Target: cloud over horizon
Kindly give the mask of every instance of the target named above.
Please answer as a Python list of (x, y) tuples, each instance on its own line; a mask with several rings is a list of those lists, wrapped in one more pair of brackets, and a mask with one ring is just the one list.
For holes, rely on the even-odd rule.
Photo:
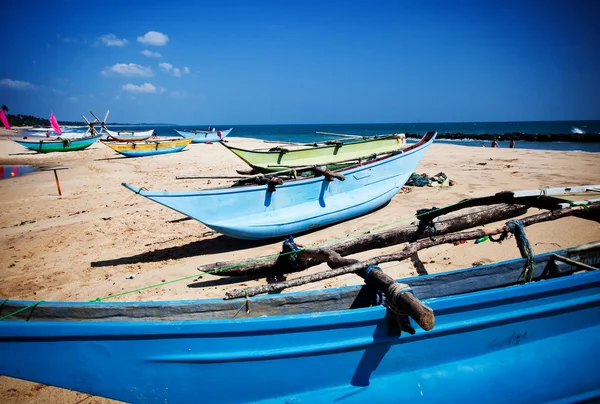
[(138, 36), (137, 41), (143, 44), (153, 46), (164, 46), (168, 42), (169, 38), (168, 36), (162, 33), (154, 31), (149, 31), (143, 36)]
[(33, 88), (33, 86), (30, 82), (15, 80), (14, 80), (6, 78), (0, 80), (0, 86), (15, 89), (26, 89)]
[(145, 83), (141, 85), (136, 85), (129, 83), (122, 86), (122, 90), (133, 93), (161, 93), (166, 91), (166, 89), (162, 87), (157, 87), (150, 83)]
[(108, 75), (112, 72), (123, 76), (130, 77), (150, 77), (154, 76), (152, 69), (149, 65), (145, 67), (134, 63), (127, 64), (116, 64), (111, 67), (104, 68), (101, 72), (102, 75)]
[(99, 37), (99, 38), (106, 46), (111, 47), (122, 47), (128, 43), (127, 39), (123, 38), (124, 39), (119, 39), (116, 35), (111, 33), (112, 34), (106, 34)]

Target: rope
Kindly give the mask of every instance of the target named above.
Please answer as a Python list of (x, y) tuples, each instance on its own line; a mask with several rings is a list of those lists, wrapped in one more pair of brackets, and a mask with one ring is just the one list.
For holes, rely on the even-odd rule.
[[(30, 308), (34, 308), (38, 305), (45, 301), (44, 300), (40, 300), (40, 301), (24, 307), (15, 311), (4, 316), (0, 317), (0, 321), (15, 315), (26, 310)], [(28, 321), (33, 313), (33, 309), (32, 311), (29, 315), (26, 321)], [(8, 299), (3, 303), (4, 306), (4, 304)]]
[[(417, 213), (417, 214), (396, 220), (382, 225), (376, 226), (365, 231), (356, 232), (347, 236), (317, 244), (309, 248), (322, 247), (337, 242), (357, 237), (406, 221), (422, 216), (425, 213)], [(241, 263), (231, 265), (205, 272), (205, 274), (214, 274), (246, 265), (276, 258), (283, 256), (301, 252), (307, 248), (300, 248), (297, 250), (274, 254)], [(194, 275), (188, 276), (157, 284), (147, 286), (128, 291), (89, 300), (88, 302), (98, 302), (149, 289), (162, 286), (168, 284), (197, 277), (200, 275), (196, 274)], [(468, 198), (461, 201), (435, 209), (436, 210), (460, 205), (472, 200)]]
[(365, 283), (366, 283), (369, 276), (372, 270), (377, 269), (375, 270), (380, 270), (382, 269), (378, 266), (374, 265), (370, 266), (365, 270)]
[(395, 314), (401, 316), (407, 316), (409, 313), (400, 312), (397, 308), (398, 306), (397, 301), (400, 295), (407, 293), (412, 293), (412, 290), (408, 284), (399, 283), (395, 283), (391, 284), (385, 292), (386, 300), (384, 304), (387, 308)]
[[(214, 274), (231, 269), (242, 266), (288, 255), (297, 254), (306, 249), (296, 246), (292, 236), (288, 236), (288, 242), (291, 238), (291, 241), (295, 247), (293, 251), (279, 253), (232, 265), (227, 266), (206, 272), (204, 274)], [(92, 299), (88, 300), (88, 303), (98, 302), (157, 287), (197, 277), (202, 275), (195, 274), (168, 281), (142, 287), (131, 290)], [(417, 218), (426, 213), (416, 213), (418, 214), (396, 220), (386, 224), (374, 227), (365, 231), (357, 232), (340, 238), (314, 245), (312, 248), (317, 247), (321, 247), (336, 242), (356, 237), (376, 231), (413, 218)], [(40, 299), (40, 301), (20, 309), (14, 312), (0, 318), (0, 321), (19, 313), (31, 307), (34, 307), (45, 301)], [(446, 206), (440, 209), (459, 205), (470, 200), (470, 198)], [(374, 266), (367, 268), (367, 275), (368, 277), (369, 268), (374, 269), (379, 269), (379, 267)], [(249, 311), (249, 302), (245, 302), (242, 308), (245, 306)], [(146, 189), (142, 186), (136, 193)], [(437, 208), (431, 208), (437, 210)]]
[(533, 260), (534, 252), (526, 236), (523, 222), (520, 220), (512, 220), (507, 222), (507, 225), (512, 233), (515, 235), (518, 247), (522, 257), (527, 259), (527, 261), (523, 273), (523, 280), (525, 283), (533, 281), (534, 271), (535, 269)]
[(583, 207), (584, 211), (585, 212), (589, 212), (589, 206), (584, 204), (576, 204), (575, 202), (571, 201), (567, 201), (568, 204), (572, 207)]

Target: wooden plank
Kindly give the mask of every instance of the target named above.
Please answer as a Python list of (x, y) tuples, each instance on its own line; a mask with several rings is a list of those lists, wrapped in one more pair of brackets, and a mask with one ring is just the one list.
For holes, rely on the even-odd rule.
[(584, 263), (567, 258), (557, 254), (553, 254), (552, 257), (554, 259), (573, 266), (586, 270), (597, 270), (598, 268), (588, 265)]
[(592, 191), (596, 192), (600, 192), (600, 185), (585, 185), (581, 186), (564, 187), (552, 188), (545, 188), (534, 190), (529, 190), (517, 191), (511, 192), (515, 198), (540, 195), (538, 196), (549, 195), (558, 195), (570, 193), (583, 192)]

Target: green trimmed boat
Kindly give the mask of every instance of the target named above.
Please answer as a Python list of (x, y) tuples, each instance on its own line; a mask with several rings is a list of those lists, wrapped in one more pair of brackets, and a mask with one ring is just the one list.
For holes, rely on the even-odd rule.
[(238, 148), (221, 143), (228, 149), (253, 168), (255, 172), (264, 173), (282, 171), (292, 168), (308, 166), (340, 163), (364, 158), (370, 156), (398, 150), (406, 146), (405, 134), (394, 134), (360, 141), (344, 142), (334, 141), (307, 148), (291, 149), (277, 147), (266, 150), (251, 150)]
[(60, 152), (75, 151), (84, 149), (90, 146), (98, 140), (102, 135), (95, 133), (94, 135), (78, 138), (52, 138), (22, 139), (23, 140), (10, 139), (22, 146), (39, 153)]

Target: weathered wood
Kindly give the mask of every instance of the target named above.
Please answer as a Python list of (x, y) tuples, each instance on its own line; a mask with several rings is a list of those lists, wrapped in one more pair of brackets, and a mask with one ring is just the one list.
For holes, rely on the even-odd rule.
[(575, 261), (571, 259), (555, 254), (553, 254), (552, 257), (554, 259), (565, 263), (588, 271), (593, 270), (597, 270), (598, 268), (586, 264), (578, 261)]
[[(520, 205), (498, 205), (460, 216), (454, 216), (435, 221), (433, 227), (426, 226), (422, 224), (399, 227), (376, 233), (371, 233), (333, 243), (324, 248), (310, 248), (303, 251), (302, 255), (305, 259), (302, 266), (296, 266), (299, 271), (324, 262), (330, 262), (332, 268), (346, 265), (341, 260), (339, 264), (335, 264), (335, 258), (328, 258), (328, 255), (341, 257), (372, 249), (382, 248), (414, 240), (423, 237), (436, 234), (440, 235), (463, 230), (490, 223), (509, 219), (527, 213), (527, 207)], [(219, 262), (198, 267), (198, 271), (225, 276), (260, 275), (271, 273), (278, 270), (277, 261), (277, 255), (256, 258), (249, 263), (247, 259)]]
[[(505, 224), (500, 227), (488, 229), (482, 229), (431, 237), (419, 240), (408, 245), (400, 252), (381, 256), (335, 269), (276, 283), (243, 289), (235, 289), (226, 293), (226, 300), (246, 296), (253, 296), (260, 293), (275, 292), (291, 287), (332, 278), (337, 276), (364, 270), (370, 266), (377, 265), (384, 262), (399, 261), (403, 260), (420, 250), (438, 245), (465, 240), (474, 240), (486, 236), (510, 232), (509, 226)], [(569, 216), (577, 216), (600, 210), (600, 202), (584, 207), (574, 206), (574, 207), (537, 214), (520, 219), (524, 226), (550, 221)]]
[(359, 271), (358, 274), (365, 279), (366, 283), (375, 287), (386, 295), (386, 305), (396, 314), (405, 314), (409, 316), (426, 331), (430, 330), (434, 327), (435, 321), (434, 313), (432, 309), (424, 305), (420, 300), (407, 290), (402, 289), (409, 289), (408, 285), (403, 285), (398, 283), (392, 278), (379, 269), (372, 269), (365, 274), (366, 271)]
[(334, 178), (339, 180), (341, 181), (345, 181), (345, 177), (343, 174), (339, 173), (332, 172), (332, 171), (328, 169), (324, 169), (320, 167), (315, 167), (311, 170), (317, 175), (321, 175), (326, 177), (325, 178), (329, 181), (333, 181)]

